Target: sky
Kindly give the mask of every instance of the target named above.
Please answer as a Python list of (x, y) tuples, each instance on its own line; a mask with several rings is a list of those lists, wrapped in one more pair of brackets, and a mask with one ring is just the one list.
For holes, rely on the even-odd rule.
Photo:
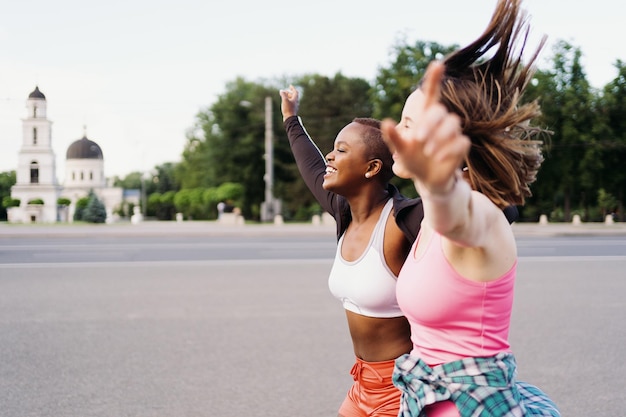
[[(86, 135), (102, 147), (105, 160), (105, 176), (123, 176), (135, 171), (146, 172), (163, 163), (180, 161), (188, 130), (193, 127), (196, 114), (213, 104), (229, 82), (240, 76), (251, 81), (314, 73), (331, 77), (340, 72), (346, 76), (374, 80), (379, 67), (388, 65), (391, 47), (397, 39), (432, 41), (447, 45), (469, 43), (483, 32), (496, 4), (496, 0), (444, 0), (435, 2), (400, 0), (320, 0), (305, 2), (297, 0), (233, 1), (165, 0), (21, 0), (6, 2), (0, 15), (0, 173), (16, 169), (22, 138), (22, 120), (26, 115), (25, 103), (29, 95), (37, 85), (47, 98), (48, 119), (52, 121), (52, 145), (57, 158), (57, 177), (63, 183), (65, 152), (70, 144)], [(564, 40), (582, 49), (584, 69), (592, 86), (600, 88), (618, 75), (613, 63), (618, 59), (626, 61), (624, 6), (616, 0), (581, 2), (558, 0), (525, 0), (523, 6), (531, 16), (531, 46), (544, 34), (549, 38), (538, 66), (548, 67), (546, 61), (556, 40)]]

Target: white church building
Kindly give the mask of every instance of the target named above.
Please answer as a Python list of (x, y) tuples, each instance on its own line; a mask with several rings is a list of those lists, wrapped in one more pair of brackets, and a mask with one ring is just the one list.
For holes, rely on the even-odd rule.
[[(114, 211), (124, 203), (124, 192), (123, 188), (108, 186), (104, 171), (104, 158), (102, 150), (98, 144), (84, 136), (70, 145), (66, 152), (64, 184), (59, 184), (56, 175), (56, 158), (52, 146), (51, 128), (52, 122), (47, 119), (47, 103), (45, 95), (36, 87), (26, 101), (27, 115), (22, 121), (23, 128), (21, 148), (19, 152), (15, 184), (11, 189), (11, 197), (20, 200), (20, 205), (7, 209), (8, 221), (12, 223), (53, 223), (59, 221), (72, 221), (77, 201), (86, 196), (92, 190), (105, 206), (107, 214), (107, 223), (114, 220)], [(71, 202), (69, 206), (59, 206), (58, 198), (67, 198)]]

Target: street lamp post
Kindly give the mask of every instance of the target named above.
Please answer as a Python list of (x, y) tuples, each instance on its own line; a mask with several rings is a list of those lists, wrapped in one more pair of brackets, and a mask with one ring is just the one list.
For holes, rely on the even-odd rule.
[(265, 100), (265, 173), (264, 177), (265, 183), (265, 200), (263, 204), (262, 217), (263, 215), (262, 221), (272, 221), (275, 215), (275, 207), (273, 195), (273, 123), (272, 118), (273, 114), (271, 97), (267, 96)]
[(273, 121), (272, 100), (268, 95), (265, 99), (265, 172), (264, 178), (265, 182), (265, 200), (262, 204), (261, 209), (261, 221), (267, 221), (282, 222), (281, 209), (281, 200), (274, 198), (273, 191), (274, 180), (273, 145)]
[[(275, 199), (273, 193), (274, 175), (273, 164), (273, 117), (272, 100), (270, 96), (265, 96), (265, 137), (264, 142), (265, 150), (264, 154), (265, 164), (265, 172), (264, 176), (265, 188), (265, 195), (264, 200), (261, 204), (261, 211), (260, 213), (261, 221), (276, 221), (281, 211), (281, 203), (279, 199)], [(243, 101), (239, 103), (245, 107), (251, 106), (251, 102)]]

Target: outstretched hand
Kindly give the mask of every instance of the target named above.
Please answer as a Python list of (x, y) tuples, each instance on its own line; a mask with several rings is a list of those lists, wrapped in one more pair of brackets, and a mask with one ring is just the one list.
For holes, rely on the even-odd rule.
[(462, 132), (461, 120), (459, 116), (448, 111), (440, 101), (442, 80), (445, 67), (441, 62), (432, 62), (428, 68), (421, 88), (410, 95), (405, 104), (401, 122), (397, 124), (389, 119), (384, 120), (381, 127), (386, 141), (395, 153), (401, 165), (407, 170), (431, 193), (444, 193), (449, 190), (455, 180), (455, 171), (460, 168), (463, 161), (469, 150), (471, 142)]
[(292, 85), (290, 85), (289, 88), (280, 90), (279, 93), (281, 97), (281, 109), (283, 117), (283, 121), (290, 117), (298, 114), (299, 100), (299, 93), (297, 89)]

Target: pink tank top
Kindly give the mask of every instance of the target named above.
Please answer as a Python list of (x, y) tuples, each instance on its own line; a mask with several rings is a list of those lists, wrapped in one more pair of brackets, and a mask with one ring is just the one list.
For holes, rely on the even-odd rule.
[(449, 362), (468, 357), (492, 356), (500, 352), (510, 352), (508, 337), (513, 300), (517, 261), (508, 272), (494, 281), (486, 282), (479, 282), (468, 280), (455, 271), (446, 258), (442, 248), (442, 238), (440, 234), (433, 232), (430, 241), (421, 243), (427, 245), (425, 251), (419, 259), (415, 259), (415, 250), (420, 240), (421, 234), (416, 241), (399, 275), (396, 291), (398, 304), (410, 323), (413, 346), (412, 354), (418, 355), (431, 366)]

